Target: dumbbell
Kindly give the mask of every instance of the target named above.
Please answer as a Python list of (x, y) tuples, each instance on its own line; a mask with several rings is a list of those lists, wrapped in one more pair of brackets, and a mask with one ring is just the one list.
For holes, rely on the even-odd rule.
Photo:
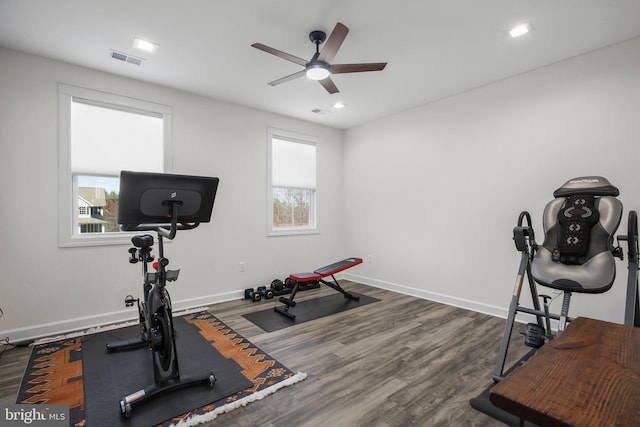
[(272, 291), (278, 292), (282, 292), (284, 289), (284, 284), (280, 279), (276, 279), (272, 281), (270, 286)]
[(289, 289), (293, 289), (294, 285), (295, 287), (296, 282), (295, 280), (289, 277), (287, 277), (284, 282), (284, 284), (285, 288)]
[(262, 295), (258, 292), (257, 292), (252, 288), (246, 288), (244, 292), (245, 299), (251, 299), (253, 303), (254, 302), (259, 301), (262, 299)]
[(257, 291), (260, 295), (266, 299), (272, 299), (274, 295), (272, 290), (267, 288), (266, 286), (259, 286), (257, 289)]

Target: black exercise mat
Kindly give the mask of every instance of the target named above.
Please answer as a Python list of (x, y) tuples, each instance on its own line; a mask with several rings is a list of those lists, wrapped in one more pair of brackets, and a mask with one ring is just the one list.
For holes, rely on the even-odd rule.
[(290, 313), (295, 314), (295, 319), (291, 319), (282, 314), (277, 312), (272, 308), (242, 315), (247, 319), (258, 326), (266, 332), (271, 332), (298, 324), (355, 308), (379, 301), (379, 299), (355, 293), (350, 293), (355, 296), (359, 296), (359, 301), (354, 300), (346, 297), (340, 293), (330, 295), (312, 300), (297, 302), (296, 306), (289, 309)]
[(212, 388), (205, 385), (196, 385), (177, 390), (164, 395), (157, 396), (133, 408), (131, 419), (126, 419), (121, 414), (119, 404), (121, 398), (154, 383), (153, 369), (151, 351), (145, 348), (109, 353), (105, 349), (105, 343), (136, 337), (139, 333), (139, 327), (135, 326), (101, 333), (83, 338), (82, 346), (85, 400), (85, 410), (87, 426), (152, 426), (171, 418), (211, 403), (252, 386), (252, 382), (243, 376), (237, 363), (224, 357), (200, 335), (197, 328), (178, 316), (174, 321), (178, 359), (181, 376), (194, 376), (213, 372), (218, 379)]

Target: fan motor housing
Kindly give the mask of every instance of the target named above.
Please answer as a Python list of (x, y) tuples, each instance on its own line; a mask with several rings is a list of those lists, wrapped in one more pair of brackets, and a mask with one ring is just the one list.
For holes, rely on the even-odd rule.
[(326, 33), (322, 31), (318, 30), (314, 31), (313, 31), (309, 34), (309, 38), (314, 44), (319, 44), (323, 43), (326, 39)]

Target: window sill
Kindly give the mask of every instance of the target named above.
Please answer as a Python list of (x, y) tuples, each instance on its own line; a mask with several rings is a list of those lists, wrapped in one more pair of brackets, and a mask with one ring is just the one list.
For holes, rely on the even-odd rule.
[(76, 235), (61, 239), (58, 246), (62, 248), (71, 247), (102, 246), (111, 245), (120, 245), (131, 244), (131, 239), (136, 233), (103, 233), (105, 234), (87, 235)]
[(316, 228), (292, 229), (288, 229), (284, 228), (284, 229), (271, 230), (267, 232), (267, 237), (291, 236), (300, 235), (307, 235), (320, 234), (320, 231)]

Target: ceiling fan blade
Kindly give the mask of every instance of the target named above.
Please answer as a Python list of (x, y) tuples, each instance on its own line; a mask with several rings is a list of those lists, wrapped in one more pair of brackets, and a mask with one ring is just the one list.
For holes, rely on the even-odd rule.
[(269, 85), (273, 86), (281, 84), (301, 77), (305, 76), (306, 73), (304, 69), (300, 71), (268, 83)]
[(338, 22), (329, 36), (326, 42), (317, 59), (320, 61), (323, 61), (329, 63), (333, 60), (346, 37), (349, 31), (347, 27), (341, 23)]
[(339, 91), (337, 87), (331, 79), (332, 78), (328, 77), (327, 78), (317, 81), (331, 94), (338, 93)]
[(270, 47), (260, 43), (255, 43), (250, 46), (258, 49), (276, 56), (305, 67), (308, 61), (290, 54), (281, 51)]
[(335, 64), (330, 66), (330, 71), (332, 74), (349, 73), (361, 72), (376, 71), (380, 71), (384, 69), (387, 63), (360, 63), (358, 64)]

